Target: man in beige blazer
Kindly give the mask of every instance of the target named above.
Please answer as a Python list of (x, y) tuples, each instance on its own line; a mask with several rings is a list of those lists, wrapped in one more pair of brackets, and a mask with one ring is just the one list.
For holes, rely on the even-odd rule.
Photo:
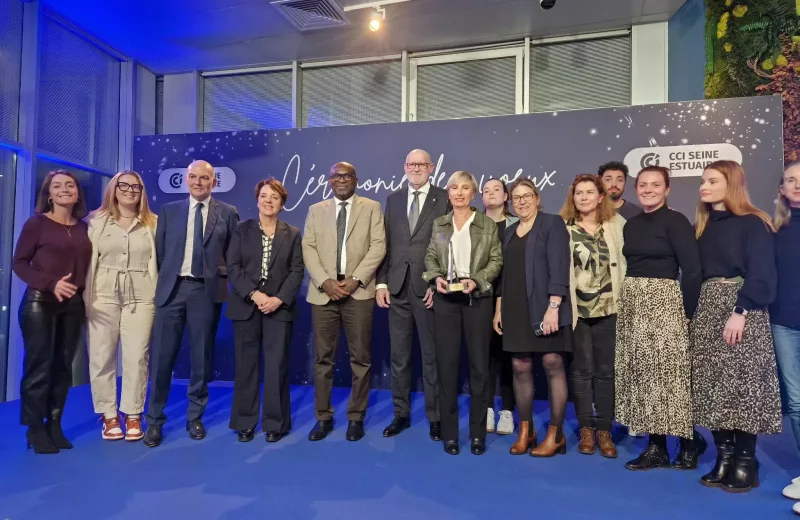
[(348, 342), (352, 375), (352, 389), (347, 410), (349, 423), (346, 435), (347, 440), (356, 441), (364, 436), (363, 422), (367, 407), (370, 381), (370, 350), (376, 271), (384, 257), (386, 249), (385, 232), (381, 208), (378, 202), (354, 194), (357, 182), (356, 169), (350, 163), (340, 162), (330, 169), (329, 183), (335, 197), (311, 206), (307, 217), (302, 241), (303, 259), (310, 278), (307, 300), (311, 305), (315, 344), (315, 406), (317, 422), (309, 435), (309, 440), (316, 441), (324, 439), (333, 429), (333, 410), (330, 403), (333, 380), (333, 370), (340, 329), (343, 325)]

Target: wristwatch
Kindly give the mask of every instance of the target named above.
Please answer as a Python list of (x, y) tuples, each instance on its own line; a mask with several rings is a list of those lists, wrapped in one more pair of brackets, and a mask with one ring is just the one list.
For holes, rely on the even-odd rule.
[(747, 310), (740, 306), (735, 306), (733, 309), (733, 313), (741, 316), (745, 316), (749, 313), (748, 312)]
[(363, 285), (360, 279), (354, 276), (352, 278), (356, 281), (358, 282), (359, 287), (363, 287)]
[(560, 303), (557, 302), (553, 300), (550, 300), (549, 305), (549, 307), (553, 309), (557, 309), (560, 307)]

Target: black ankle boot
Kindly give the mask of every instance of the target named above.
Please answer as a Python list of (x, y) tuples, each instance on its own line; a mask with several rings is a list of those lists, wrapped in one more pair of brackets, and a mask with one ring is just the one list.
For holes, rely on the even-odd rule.
[(691, 470), (696, 469), (699, 458), (707, 449), (707, 443), (702, 435), (698, 431), (694, 430), (692, 439), (679, 438), (679, 450), (677, 455), (671, 464), (673, 468), (681, 470)]
[(733, 431), (728, 430), (712, 431), (717, 450), (717, 456), (715, 465), (709, 473), (700, 478), (700, 484), (710, 487), (719, 487), (731, 471), (733, 467), (734, 441), (734, 435)]
[(46, 431), (54, 446), (60, 450), (65, 450), (72, 449), (73, 447), (72, 443), (65, 437), (61, 425), (60, 417), (50, 419), (46, 422), (45, 427)]
[(29, 426), (26, 435), (28, 449), (33, 448), (35, 453), (40, 454), (54, 454), (59, 453), (59, 449), (54, 445), (43, 426), (39, 425), (35, 426)]
[(666, 447), (666, 440), (665, 436), (650, 434), (648, 442), (648, 446), (640, 456), (633, 460), (626, 463), (625, 468), (634, 471), (643, 471), (658, 468), (665, 468), (670, 466), (669, 456)]
[(740, 493), (747, 492), (759, 486), (759, 472), (758, 463), (755, 456), (756, 435), (738, 431), (735, 434), (736, 440), (733, 467), (726, 478), (722, 483), (721, 488), (725, 491), (733, 493)]

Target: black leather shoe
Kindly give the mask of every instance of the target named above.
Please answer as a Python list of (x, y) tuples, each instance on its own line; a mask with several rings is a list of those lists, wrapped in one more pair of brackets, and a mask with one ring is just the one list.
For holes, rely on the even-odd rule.
[(484, 454), (486, 450), (485, 439), (473, 438), (471, 442), (471, 453), (475, 455), (480, 455)]
[(442, 441), (441, 430), (441, 425), (440, 421), (430, 422), (430, 428), (429, 435), (432, 441)]
[(268, 432), (266, 436), (266, 442), (268, 442), (272, 443), (277, 442), (287, 435), (287, 433), (275, 432)]
[(734, 440), (734, 432), (729, 430), (721, 430), (713, 432), (717, 453), (716, 463), (710, 472), (700, 478), (700, 484), (709, 487), (720, 487), (733, 468)]
[(674, 469), (685, 470), (692, 470), (697, 468), (699, 457), (707, 450), (707, 443), (703, 436), (695, 430), (692, 439), (679, 438), (679, 450), (677, 455), (671, 464)]
[(187, 422), (186, 427), (187, 432), (189, 432), (189, 437), (194, 440), (200, 440), (204, 439), (206, 435), (206, 430), (200, 418)]
[(254, 438), (254, 428), (242, 430), (238, 431), (238, 442), (251, 442)]
[(458, 455), (460, 452), (459, 444), (458, 441), (445, 441), (444, 446), (444, 451), (451, 455)]
[(163, 438), (162, 433), (162, 425), (149, 425), (143, 438), (143, 443), (148, 447), (155, 447), (159, 446), (162, 442)]
[(384, 437), (392, 437), (397, 435), (406, 429), (410, 427), (410, 421), (408, 417), (395, 417), (390, 425), (384, 429), (383, 434)]
[(318, 441), (326, 438), (329, 433), (333, 430), (333, 420), (318, 420), (308, 436), (309, 441)]
[(626, 463), (625, 468), (634, 471), (644, 471), (656, 468), (666, 468), (670, 467), (669, 457), (667, 451), (657, 444), (650, 442), (645, 450), (640, 456), (633, 460)]
[(358, 441), (364, 437), (364, 428), (363, 421), (358, 421), (352, 420), (348, 422), (348, 427), (346, 433), (346, 440), (351, 441)]

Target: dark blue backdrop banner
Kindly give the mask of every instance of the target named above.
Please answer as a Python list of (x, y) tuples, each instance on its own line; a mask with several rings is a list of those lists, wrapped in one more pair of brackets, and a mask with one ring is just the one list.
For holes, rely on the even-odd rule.
[[(643, 165), (658, 164), (672, 168), (674, 177), (668, 204), (693, 218), (702, 167), (716, 159), (734, 159), (743, 163), (755, 204), (771, 213), (782, 168), (782, 109), (779, 97), (748, 98), (470, 119), (323, 128), (148, 136), (135, 138), (134, 167), (145, 179), (151, 204), (155, 210), (163, 203), (189, 196), (183, 183), (185, 168), (193, 159), (206, 159), (217, 169), (217, 185), (214, 196), (238, 207), (242, 220), (258, 216), (253, 189), (258, 180), (272, 176), (284, 182), (290, 196), (281, 218), (302, 230), (309, 205), (332, 196), (326, 182), (329, 167), (340, 160), (352, 163), (358, 172), (358, 193), (384, 204), (387, 194), (405, 185), (403, 165), (407, 152), (417, 147), (429, 151), (436, 166), (433, 182), (443, 188), (451, 172), (463, 169), (472, 172), (480, 182), (495, 176), (509, 181), (521, 176), (532, 178), (540, 189), (544, 211), (556, 213), (563, 204), (567, 188), (576, 174), (594, 172), (602, 162), (625, 159), (633, 176)], [(292, 346), (291, 379), (293, 384), (313, 384), (313, 337), (304, 284), (298, 299), (300, 311)], [(390, 388), (389, 340), (386, 312), (376, 309), (372, 349), (372, 388)], [(214, 365), (214, 379), (232, 381), (234, 374), (232, 326), (223, 316), (217, 337)], [(345, 348), (339, 348), (334, 384), (348, 387), (351, 377)], [(187, 378), (189, 366), (186, 349), (182, 349), (175, 376)], [(635, 200), (633, 184), (629, 182), (626, 197)], [(419, 374), (418, 351), (414, 370)]]

